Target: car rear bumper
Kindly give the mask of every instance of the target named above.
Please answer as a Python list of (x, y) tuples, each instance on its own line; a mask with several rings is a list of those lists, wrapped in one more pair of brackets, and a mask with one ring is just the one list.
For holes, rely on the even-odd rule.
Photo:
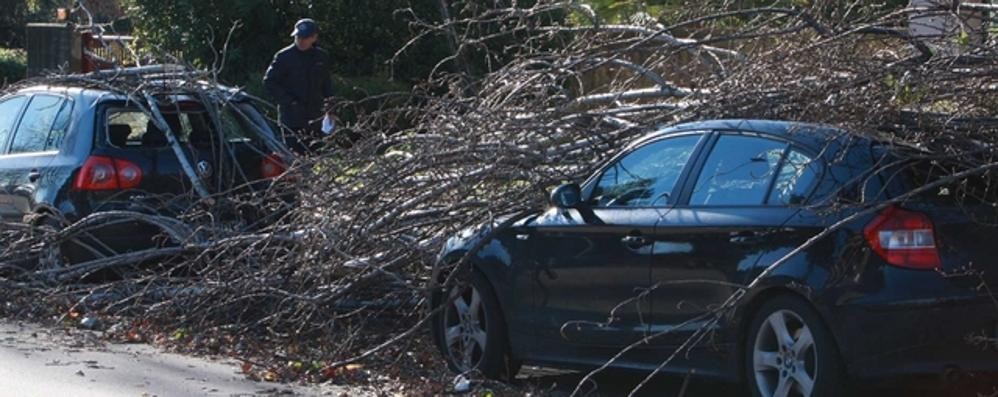
[(881, 378), (914, 375), (936, 375), (956, 370), (990, 372), (998, 372), (998, 345), (995, 340), (998, 323), (998, 304), (986, 297), (973, 298), (900, 301), (888, 304), (843, 306), (837, 316), (840, 342), (848, 345), (845, 359), (850, 374), (857, 378)]

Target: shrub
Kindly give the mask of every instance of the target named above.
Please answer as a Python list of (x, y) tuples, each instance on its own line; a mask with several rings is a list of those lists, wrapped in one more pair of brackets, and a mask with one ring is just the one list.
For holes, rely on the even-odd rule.
[(18, 49), (12, 49), (0, 48), (0, 87), (2, 87), (25, 78), (27, 67), (27, 61), (25, 51)]
[(395, 11), (412, 6), (421, 17), (434, 17), (436, 13), (435, 3), (425, 0), (390, 0), (374, 2), (363, 0), (334, 0), (307, 5), (303, 2), (285, 2), (279, 6), (268, 0), (230, 0), (204, 1), (182, 0), (167, 2), (159, 0), (130, 0), (126, 3), (135, 26), (137, 35), (154, 46), (173, 52), (182, 52), (185, 59), (199, 67), (210, 68), (217, 65), (220, 50), (225, 44), (229, 29), (238, 22), (242, 27), (232, 32), (221, 80), (236, 85), (245, 85), (251, 93), (260, 89), (257, 79), (269, 64), (276, 51), (292, 42), (289, 35), (296, 20), (303, 17), (313, 17), (321, 26), (320, 43), (333, 57), (333, 74), (350, 78), (386, 78), (392, 76), (401, 81), (414, 81), (424, 76), (447, 52), (440, 42), (429, 42), (403, 56), (392, 70), (388, 62), (402, 45), (413, 37), (408, 17)]

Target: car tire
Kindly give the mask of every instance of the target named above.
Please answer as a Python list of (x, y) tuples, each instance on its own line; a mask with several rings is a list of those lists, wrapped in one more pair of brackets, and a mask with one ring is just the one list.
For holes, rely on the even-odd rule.
[(762, 304), (749, 326), (745, 345), (744, 366), (747, 382), (751, 395), (758, 397), (802, 396), (813, 397), (840, 396), (848, 390), (844, 368), (835, 342), (816, 311), (804, 300), (790, 296), (779, 296)]
[(447, 293), (439, 293), (433, 300), (432, 334), (435, 342), (451, 370), (457, 373), (478, 373), (487, 378), (505, 380), (512, 379), (520, 369), (520, 363), (512, 357), (507, 337), (507, 330), (497, 298), (485, 276), (476, 271), (471, 271), (468, 276), (457, 278), (453, 286), (446, 289)]

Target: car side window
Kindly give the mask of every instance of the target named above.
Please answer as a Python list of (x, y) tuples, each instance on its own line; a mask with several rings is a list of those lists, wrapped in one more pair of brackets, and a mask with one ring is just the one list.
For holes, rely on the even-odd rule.
[(632, 207), (665, 206), (687, 162), (695, 150), (702, 136), (698, 134), (664, 139), (647, 144), (629, 153), (605, 169), (593, 191), (591, 202), (600, 207)]
[(27, 100), (27, 97), (21, 96), (17, 96), (0, 101), (0, 155), (2, 152), (3, 148), (10, 136), (14, 128), (21, 109)]
[(763, 205), (775, 172), (789, 144), (782, 142), (753, 136), (737, 135), (722, 135), (706, 160), (695, 185), (690, 201), (690, 205)]
[(815, 183), (818, 177), (818, 166), (811, 157), (799, 151), (791, 149), (785, 158), (775, 181), (768, 203), (780, 205), (790, 205), (803, 204), (811, 188)]
[(45, 150), (49, 135), (63, 105), (64, 99), (56, 96), (46, 95), (37, 95), (32, 98), (16, 131), (9, 152), (13, 153), (23, 153), (40, 152)]

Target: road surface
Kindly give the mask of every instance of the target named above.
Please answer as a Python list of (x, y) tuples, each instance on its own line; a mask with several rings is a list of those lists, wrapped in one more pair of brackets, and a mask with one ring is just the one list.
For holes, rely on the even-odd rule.
[[(256, 382), (246, 378), (241, 372), (237, 362), (196, 357), (170, 353), (146, 344), (115, 344), (104, 341), (98, 332), (52, 328), (0, 319), (0, 397), (15, 396), (151, 397), (156, 396), (360, 396), (381, 394), (368, 388), (327, 385), (309, 386)], [(702, 379), (663, 375), (657, 377), (636, 396), (742, 397), (741, 386)], [(560, 397), (569, 396), (585, 373), (531, 367), (525, 367), (513, 384), (514, 394)], [(616, 371), (607, 371), (582, 387), (580, 395), (595, 397), (626, 396), (645, 377), (641, 374)], [(949, 388), (931, 393), (923, 387), (910, 385), (901, 390), (898, 386), (865, 388), (856, 396), (869, 397), (885, 397), (919, 395), (955, 396), (960, 395), (992, 395), (998, 388), (971, 385), (967, 388)]]
[[(92, 396), (107, 397), (126, 396), (130, 397), (147, 396), (254, 396), (277, 395), (306, 396), (339, 396), (345, 394), (345, 389), (329, 385), (307, 387), (256, 382), (248, 379), (240, 373), (237, 363), (168, 353), (146, 344), (111, 344), (103, 342), (97, 333), (78, 331), (71, 332), (28, 324), (0, 320), (0, 396)], [(352, 389), (347, 395), (353, 396), (365, 393)]]

